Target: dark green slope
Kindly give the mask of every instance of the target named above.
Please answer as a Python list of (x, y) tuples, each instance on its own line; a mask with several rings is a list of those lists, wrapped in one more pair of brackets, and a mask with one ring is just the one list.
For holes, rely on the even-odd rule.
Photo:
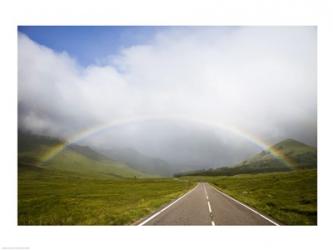
[(40, 168), (44, 168), (65, 171), (81, 174), (98, 175), (106, 175), (116, 177), (148, 177), (150, 176), (130, 167), (123, 163), (112, 160), (103, 155), (96, 152), (89, 147), (77, 145), (74, 144), (67, 147), (53, 158), (45, 162), (41, 161), (42, 157), (54, 147), (62, 143), (62, 141), (57, 139), (48, 137), (19, 132), (18, 137), (18, 163), (19, 167), (35, 166)]
[[(260, 153), (255, 155), (249, 159), (238, 164), (234, 167), (260, 168), (313, 168), (317, 166), (317, 150), (313, 147), (300, 142), (293, 139), (286, 139), (272, 146), (267, 150), (265, 150)], [(277, 157), (271, 152), (278, 152), (279, 155), (283, 155), (283, 160)]]

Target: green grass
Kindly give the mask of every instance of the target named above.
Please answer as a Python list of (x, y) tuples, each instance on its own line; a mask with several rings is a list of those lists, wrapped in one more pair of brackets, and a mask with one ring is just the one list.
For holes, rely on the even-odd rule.
[(184, 177), (183, 179), (195, 181), (207, 181), (214, 185), (224, 192), (265, 214), (283, 224), (292, 225), (317, 225), (317, 169), (304, 170), (276, 173), (248, 175), (240, 175), (228, 177), (227, 176), (211, 177)]
[(47, 161), (41, 161), (52, 149), (63, 142), (53, 138), (28, 134), (19, 133), (18, 163), (18, 225), (117, 225), (130, 224), (147, 215), (188, 190), (194, 184), (189, 181), (183, 181), (172, 179), (163, 179), (148, 175), (98, 153), (90, 148), (73, 144), (69, 146)]
[[(18, 225), (117, 225), (130, 224), (145, 216), (184, 193), (192, 187), (196, 181), (208, 181), (226, 193), (247, 204), (283, 224), (298, 225), (317, 225), (317, 169), (301, 170), (277, 173), (255, 174), (247, 174), (231, 176), (194, 176), (177, 179), (167, 178), (163, 179), (146, 175), (126, 165), (115, 161), (94, 151), (88, 147), (76, 145), (71, 145), (48, 161), (41, 163), (40, 159), (62, 141), (47, 137), (19, 133), (18, 167)], [(293, 140), (286, 140), (274, 146), (289, 156), (293, 156), (303, 166), (309, 166), (316, 167), (316, 150)], [(266, 152), (261, 152), (256, 158), (269, 157)], [(267, 164), (258, 163), (262, 172), (262, 166), (267, 168)], [(220, 174), (217, 170), (216, 175)]]
[(130, 224), (143, 217), (148, 215), (158, 208), (189, 190), (194, 184), (194, 182), (181, 180), (169, 179), (152, 179), (118, 178), (114, 176), (108, 177), (104, 174), (99, 177), (93, 177), (80, 174), (67, 172), (59, 170), (53, 170), (38, 168), (30, 166), (20, 166), (18, 178), (18, 225), (119, 225)]

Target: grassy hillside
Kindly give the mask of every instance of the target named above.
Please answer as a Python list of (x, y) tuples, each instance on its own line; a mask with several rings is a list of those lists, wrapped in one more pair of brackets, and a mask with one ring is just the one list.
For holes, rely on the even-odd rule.
[(278, 173), (271, 173), (251, 175), (251, 174), (232, 176), (233, 177), (222, 176), (210, 177), (206, 176), (188, 177), (183, 177), (183, 179), (195, 181), (207, 181), (214, 185), (224, 192), (265, 214), (273, 218), (282, 224), (293, 225), (317, 225), (317, 169), (310, 170), (303, 170)]
[[(275, 168), (280, 166), (284, 166), (288, 168), (313, 168), (317, 166), (317, 150), (313, 147), (297, 141), (292, 139), (286, 139), (272, 146), (268, 149), (260, 153), (255, 155), (251, 158), (236, 165), (235, 167), (239, 167), (241, 166), (251, 168)], [(288, 166), (282, 161), (278, 159), (271, 152), (273, 151), (277, 152), (293, 163), (292, 166)]]
[[(174, 176), (217, 176), (221, 175), (230, 176), (240, 174), (265, 173), (283, 171), (289, 171), (297, 169), (309, 169), (317, 167), (317, 149), (311, 146), (302, 143), (292, 139), (288, 139), (278, 143), (246, 160), (239, 163), (233, 166), (224, 167), (213, 169), (205, 169), (197, 171), (179, 173)], [(271, 153), (272, 151), (277, 152), (290, 162), (293, 164), (285, 164), (287, 163)]]
[(105, 156), (98, 153), (86, 146), (72, 145), (68, 146), (61, 152), (46, 162), (41, 162), (40, 160), (44, 154), (55, 146), (63, 142), (53, 138), (42, 136), (38, 136), (29, 134), (19, 133), (18, 156), (19, 167), (23, 165), (35, 165), (43, 168), (60, 170), (73, 172), (82, 174), (97, 175), (103, 174), (105, 175), (127, 177), (148, 177), (150, 176), (130, 167), (125, 164), (111, 160)]
[(103, 174), (115, 176), (128, 177), (147, 177), (149, 176), (138, 171), (127, 166), (127, 165), (109, 160), (99, 160), (88, 158), (88, 157), (77, 152), (70, 148), (68, 148), (59, 154), (49, 161), (39, 166), (50, 169), (55, 169), (74, 172), (79, 173), (92, 175), (97, 174)]
[(106, 178), (102, 175), (99, 177), (94, 177), (58, 170), (52, 170), (29, 166), (26, 165), (19, 168), (18, 191), (18, 225), (117, 225), (130, 224), (143, 217), (148, 215), (159, 207), (184, 193), (195, 184), (190, 181), (182, 181), (171, 179), (152, 179)]

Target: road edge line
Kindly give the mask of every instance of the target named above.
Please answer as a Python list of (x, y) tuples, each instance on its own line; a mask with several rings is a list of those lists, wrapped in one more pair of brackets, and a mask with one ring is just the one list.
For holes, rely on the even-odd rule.
[(241, 205), (250, 210), (256, 214), (260, 216), (270, 222), (274, 225), (276, 226), (280, 226), (280, 224), (279, 224), (273, 220), (267, 217), (254, 209), (243, 203), (234, 198), (218, 189), (214, 186), (209, 183), (207, 184), (211, 186), (215, 189), (215, 190), (219, 192), (226, 197), (236, 202)]
[(151, 220), (156, 217), (164, 211), (170, 207), (183, 198), (189, 194), (196, 189), (199, 185), (199, 182), (197, 185), (187, 192), (180, 197), (175, 200), (168, 205), (154, 213), (143, 221), (136, 226), (142, 226), (144, 225)]

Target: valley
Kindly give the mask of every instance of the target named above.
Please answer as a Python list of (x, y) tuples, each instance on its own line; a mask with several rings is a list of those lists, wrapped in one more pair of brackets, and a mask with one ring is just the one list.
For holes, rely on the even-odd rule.
[[(110, 156), (93, 150), (89, 147), (75, 144), (68, 145), (52, 157), (45, 161), (43, 155), (64, 142), (57, 139), (29, 134), (19, 134), (18, 175), (18, 225), (129, 225), (137, 222), (159, 210), (186, 193), (200, 183), (200, 187), (193, 201), (201, 205), (204, 194), (202, 189), (210, 189), (209, 184), (228, 195), (282, 224), (289, 225), (317, 225), (317, 156), (315, 148), (290, 139), (285, 140), (233, 166), (195, 171), (176, 173), (174, 177), (159, 175), (161, 171), (154, 172), (151, 163), (155, 161), (132, 151), (130, 161), (122, 162), (126, 155)], [(216, 204), (227, 204), (231, 201), (222, 201), (220, 196), (212, 204), (216, 219), (221, 216), (222, 220), (217, 219), (216, 223), (231, 223), (242, 224), (261, 223), (260, 220), (247, 219), (243, 221), (239, 219), (234, 207), (229, 209), (229, 220), (223, 219), (224, 210), (217, 210)], [(193, 216), (184, 220), (183, 215), (169, 223), (194, 224), (200, 210), (196, 212), (190, 212)], [(185, 203), (181, 211), (186, 211), (192, 207), (191, 203)], [(285, 158), (276, 157), (276, 150)], [(250, 218), (247, 211), (243, 211), (245, 218)], [(158, 164), (159, 160), (155, 160), (157, 168), (163, 166)], [(143, 167), (146, 160), (148, 167)], [(141, 164), (136, 164), (135, 158)], [(294, 165), (289, 165), (286, 159)], [(170, 215), (176, 216), (177, 212)]]

